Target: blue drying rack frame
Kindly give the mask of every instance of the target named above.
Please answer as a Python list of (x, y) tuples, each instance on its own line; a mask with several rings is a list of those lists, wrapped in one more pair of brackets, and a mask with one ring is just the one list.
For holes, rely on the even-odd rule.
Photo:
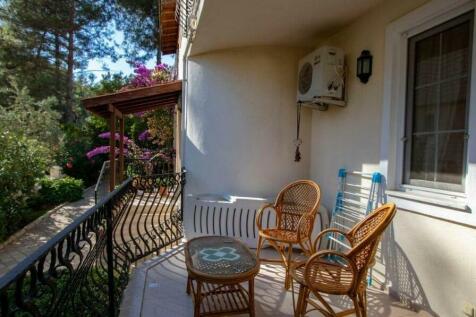
[[(383, 200), (382, 174), (378, 172), (368, 173), (357, 171), (349, 171), (344, 168), (340, 168), (338, 172), (338, 188), (336, 196), (336, 200), (331, 219), (330, 227), (340, 229), (346, 232), (350, 230), (353, 226), (381, 204)], [(340, 251), (344, 251), (350, 247), (344, 243), (342, 236), (334, 233), (329, 233), (327, 237), (330, 249), (335, 249)], [(372, 285), (372, 268), (369, 273), (368, 284)]]

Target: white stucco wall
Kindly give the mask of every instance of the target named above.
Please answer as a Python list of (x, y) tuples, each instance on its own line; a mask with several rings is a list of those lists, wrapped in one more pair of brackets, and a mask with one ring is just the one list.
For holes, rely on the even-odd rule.
[[(331, 108), (326, 112), (312, 112), (310, 174), (322, 187), (324, 204), (332, 206), (337, 185), (336, 170), (342, 166), (352, 169), (371, 171), (379, 170), (380, 160), (380, 140), (383, 96), (385, 29), (388, 24), (427, 1), (404, 0), (406, 1), (386, 1), (327, 40), (315, 45), (328, 44), (343, 48), (346, 53), (346, 60), (348, 67), (347, 85), (348, 93), (348, 104), (346, 108)], [(400, 208), (386, 239), (388, 248), (384, 253), (384, 266), (379, 270), (386, 270), (394, 293), (399, 295), (405, 301), (410, 302), (440, 316), (463, 316), (463, 305), (467, 302), (476, 305), (476, 229), (414, 213)], [(368, 84), (361, 84), (355, 76), (356, 60), (363, 48), (370, 50), (373, 56), (373, 73)]]
[(186, 194), (220, 193), (241, 196), (266, 197), (276, 194), (282, 186), (293, 180), (309, 177), (310, 110), (304, 110), (304, 118), (301, 131), (304, 144), (302, 151), (302, 161), (298, 163), (294, 162), (294, 148), (293, 141), (296, 136), (296, 110), (295, 106), (298, 59), (305, 53), (300, 49), (293, 49), (277, 47), (255, 47), (213, 52), (188, 58), (187, 69), (186, 97), (184, 111), (183, 151), (184, 165), (188, 169)]
[[(344, 49), (347, 69), (346, 81), (347, 99), (347, 104), (346, 108), (330, 107), (326, 112), (312, 111), (311, 177), (323, 183), (329, 189), (323, 193), (323, 201), (327, 204), (332, 204), (335, 198), (335, 190), (337, 186), (337, 169), (342, 166), (355, 170), (374, 171), (379, 168), (380, 160), (380, 139), (382, 112), (385, 35), (385, 29), (388, 23), (426, 2), (427, 0), (404, 0), (400, 1), (387, 1), (325, 41), (316, 43), (316, 47), (327, 44), (336, 46)], [(356, 59), (364, 49), (370, 50), (373, 57), (373, 71), (368, 84), (362, 84), (356, 76)]]

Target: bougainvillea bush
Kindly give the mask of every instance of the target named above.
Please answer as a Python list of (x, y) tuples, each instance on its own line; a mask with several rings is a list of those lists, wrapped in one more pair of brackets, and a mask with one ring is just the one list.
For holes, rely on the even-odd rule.
[(57, 158), (58, 164), (62, 167), (65, 174), (72, 177), (83, 180), (86, 187), (95, 184), (103, 162), (106, 158), (99, 156), (93, 159), (88, 159), (86, 153), (92, 149), (95, 144), (99, 144), (104, 140), (97, 136), (102, 132), (107, 129), (107, 122), (102, 118), (95, 116), (90, 116), (80, 125), (68, 125), (64, 126), (65, 135), (60, 153)]
[[(140, 165), (146, 161), (151, 162), (153, 161), (159, 165), (168, 165), (173, 164), (175, 153), (173, 146), (174, 108), (161, 108), (151, 111), (138, 113), (127, 117), (125, 124), (125, 137), (124, 141), (125, 147), (124, 151), (129, 162), (133, 161)], [(164, 83), (173, 79), (172, 70), (170, 66), (164, 64), (160, 64), (151, 69), (142, 64), (137, 63), (134, 67), (134, 74), (127, 85), (120, 89), (122, 91)], [(94, 161), (99, 160), (103, 161), (107, 159), (110, 151), (109, 140), (111, 136), (106, 127), (98, 134), (95, 142), (84, 154), (89, 160)], [(116, 142), (119, 138), (117, 132), (115, 136)], [(117, 156), (119, 149), (116, 147), (115, 152)]]
[(170, 81), (173, 77), (172, 72), (172, 68), (165, 64), (158, 64), (152, 69), (147, 68), (144, 64), (136, 63), (134, 66), (134, 75), (130, 83), (123, 88), (123, 90), (134, 88), (146, 87)]

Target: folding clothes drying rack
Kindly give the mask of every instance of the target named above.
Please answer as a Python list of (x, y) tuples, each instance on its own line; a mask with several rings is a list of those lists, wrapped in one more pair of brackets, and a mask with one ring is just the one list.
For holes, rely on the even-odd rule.
[[(382, 175), (378, 172), (370, 173), (366, 173), (358, 171), (347, 171), (344, 167), (338, 170), (338, 187), (335, 206), (332, 212), (330, 227), (339, 229), (347, 232), (357, 223), (383, 202), (383, 198)], [(344, 251), (350, 247), (343, 241), (342, 235), (334, 233), (328, 233), (328, 239), (329, 247), (335, 250)], [(370, 286), (372, 282), (372, 273), (370, 270), (368, 282)]]

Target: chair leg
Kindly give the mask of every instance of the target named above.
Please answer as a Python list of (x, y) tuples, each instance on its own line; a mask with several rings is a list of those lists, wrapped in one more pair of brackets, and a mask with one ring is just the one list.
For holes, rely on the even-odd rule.
[[(315, 297), (322, 305), (318, 305), (319, 307), (319, 311), (326, 316), (336, 316), (336, 313), (332, 308), (320, 294), (319, 292), (315, 291), (313, 291), (313, 293)], [(316, 302), (313, 306), (316, 308), (317, 308), (317, 304)], [(310, 292), (309, 291), (308, 298), (310, 294)]]
[(291, 279), (290, 272), (292, 260), (292, 244), (289, 244), (287, 248), (288, 248), (287, 257), (286, 256), (285, 267), (286, 274), (285, 277), (285, 287), (288, 291), (290, 287), (290, 281)]
[(264, 243), (264, 240), (262, 236), (260, 234), (258, 237), (258, 242), (256, 254), (257, 258), (260, 259), (260, 254), (262, 247)]
[(367, 317), (367, 300), (366, 291), (365, 289), (358, 293), (358, 295), (359, 307), (361, 311), (361, 316), (363, 317)]
[[(292, 260), (292, 244), (290, 243), (286, 246), (286, 244), (279, 244), (272, 240), (268, 240), (268, 243), (277, 251), (281, 258), (281, 260), (268, 260), (272, 262), (282, 262), (285, 267), (285, 287), (288, 291), (290, 287), (290, 272)], [(260, 259), (260, 253), (262, 249), (263, 244), (266, 239), (259, 235), (258, 240), (258, 244), (256, 253), (258, 259), (263, 260), (267, 260), (267, 259)], [(286, 252), (286, 248), (287, 246), (287, 255)]]
[(300, 301), (298, 309), (299, 314), (297, 315), (300, 317), (304, 317), (306, 313), (307, 305), (307, 299), (308, 299), (310, 294), (310, 290), (306, 287), (302, 285), (301, 284), (302, 290), (301, 301)]
[(358, 298), (358, 295), (355, 295), (355, 297), (352, 297), (352, 300), (354, 305), (356, 317), (363, 317), (362, 314), (362, 312)]
[[(302, 299), (303, 293), (302, 295), (303, 289), (303, 285), (301, 284), (299, 284), (299, 288), (297, 302), (295, 303), (293, 302), (294, 313), (294, 317), (299, 317), (300, 315), (300, 307)], [(293, 298), (294, 300), (294, 297)]]
[(190, 276), (187, 277), (186, 293), (189, 295), (191, 294), (191, 284), (192, 282)]

